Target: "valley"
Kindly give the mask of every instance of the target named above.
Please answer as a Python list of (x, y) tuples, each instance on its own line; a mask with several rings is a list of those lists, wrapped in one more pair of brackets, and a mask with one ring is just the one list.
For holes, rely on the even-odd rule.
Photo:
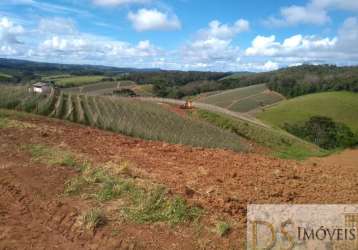
[[(197, 72), (119, 72), (115, 69), (107, 69), (100, 73), (75, 75), (60, 67), (60, 71), (41, 73), (30, 81), (26, 78), (18, 82), (7, 82), (0, 85), (0, 185), (3, 191), (0, 196), (0, 249), (22, 249), (29, 245), (36, 249), (147, 249), (219, 249), (246, 249), (247, 206), (251, 204), (352, 204), (358, 202), (358, 197), (355, 188), (358, 184), (355, 168), (358, 160), (357, 113), (357, 93), (346, 88), (338, 91), (327, 90), (296, 96), (284, 95), (287, 89), (270, 89), (272, 82), (282, 71), (267, 73), (243, 73), (233, 74)], [(37, 93), (35, 88), (43, 88)]]

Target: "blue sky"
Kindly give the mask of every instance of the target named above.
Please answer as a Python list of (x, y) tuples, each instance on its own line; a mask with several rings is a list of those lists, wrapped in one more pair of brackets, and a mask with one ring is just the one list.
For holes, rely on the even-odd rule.
[(254, 0), (249, 1), (227, 0), (62, 0), (47, 1), (43, 0), (0, 0), (0, 57), (16, 58), (50, 62), (98, 64), (125, 67), (159, 67), (165, 69), (233, 71), (265, 71), (305, 63), (328, 63), (342, 65), (354, 65), (358, 63), (358, 0), (301, 0), (297, 1), (279, 0), (274, 1)]

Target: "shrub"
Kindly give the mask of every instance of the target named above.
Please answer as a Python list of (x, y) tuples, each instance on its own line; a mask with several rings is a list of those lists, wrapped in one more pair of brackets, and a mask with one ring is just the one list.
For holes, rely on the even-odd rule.
[(226, 235), (230, 232), (231, 228), (231, 226), (226, 222), (218, 222), (216, 226), (216, 230), (218, 234), (222, 237)]
[(132, 90), (130, 89), (121, 89), (119, 90), (115, 90), (113, 91), (113, 95), (125, 97), (134, 97), (138, 95)]
[(335, 122), (330, 118), (322, 116), (313, 116), (307, 121), (303, 124), (285, 124), (285, 129), (289, 132), (297, 136), (314, 143), (319, 146), (326, 149), (345, 148), (355, 146), (358, 142), (358, 136), (353, 133), (349, 127), (344, 124)]
[(33, 160), (41, 162), (45, 164), (54, 165), (58, 165), (70, 167), (75, 168), (77, 167), (77, 163), (75, 158), (73, 154), (67, 151), (45, 145), (39, 144), (28, 144), (30, 145), (25, 145), (23, 148), (30, 153), (31, 156)]
[(200, 217), (201, 213), (200, 209), (196, 207), (191, 207), (187, 205), (184, 199), (178, 197), (172, 198), (166, 198), (165, 188), (157, 188), (147, 193), (145, 192), (141, 194), (135, 202), (134, 206), (128, 209), (124, 209), (124, 213), (126, 217), (135, 222), (142, 224), (158, 222), (167, 222), (172, 225), (174, 225), (189, 221), (196, 220)]
[(101, 210), (97, 208), (93, 208), (85, 213), (82, 217), (81, 220), (81, 222), (84, 228), (90, 230), (94, 230), (100, 226), (105, 224), (106, 222), (106, 218), (102, 211)]

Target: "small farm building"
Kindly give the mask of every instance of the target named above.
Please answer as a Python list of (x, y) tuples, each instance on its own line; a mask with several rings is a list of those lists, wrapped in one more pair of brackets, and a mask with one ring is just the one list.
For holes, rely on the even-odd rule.
[(51, 88), (52, 88), (50, 84), (48, 83), (40, 82), (38, 82), (32, 85), (32, 91), (36, 93), (39, 93), (46, 94), (51, 92)]

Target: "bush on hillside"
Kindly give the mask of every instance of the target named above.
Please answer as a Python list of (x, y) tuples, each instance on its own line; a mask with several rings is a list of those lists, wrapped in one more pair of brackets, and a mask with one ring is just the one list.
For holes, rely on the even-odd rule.
[(114, 90), (113, 92), (113, 95), (117, 96), (128, 97), (136, 97), (137, 95), (133, 90), (129, 89), (122, 89), (118, 90)]
[(303, 124), (285, 124), (284, 128), (289, 132), (297, 136), (314, 143), (322, 148), (327, 149), (344, 148), (351, 147), (358, 144), (358, 135), (354, 134), (349, 127), (344, 124), (335, 122), (330, 118), (322, 116), (313, 116), (307, 121)]

